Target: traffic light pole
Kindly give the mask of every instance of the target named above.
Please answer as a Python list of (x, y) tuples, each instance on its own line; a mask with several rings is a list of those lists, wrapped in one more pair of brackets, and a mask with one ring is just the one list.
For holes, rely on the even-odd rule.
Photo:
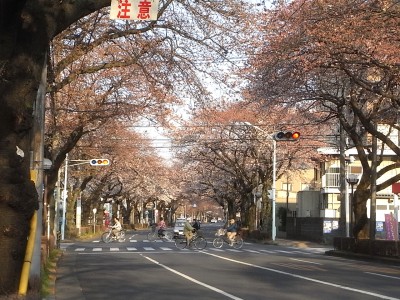
[(109, 160), (107, 159), (101, 159), (79, 160), (70, 160), (70, 162), (79, 162), (74, 164), (69, 165), (68, 154), (67, 152), (65, 160), (64, 173), (64, 185), (62, 201), (62, 213), (61, 234), (61, 240), (65, 240), (65, 236), (66, 214), (66, 206), (68, 195), (67, 183), (68, 181), (68, 167), (85, 164), (89, 164), (92, 166), (105, 166), (110, 164)]

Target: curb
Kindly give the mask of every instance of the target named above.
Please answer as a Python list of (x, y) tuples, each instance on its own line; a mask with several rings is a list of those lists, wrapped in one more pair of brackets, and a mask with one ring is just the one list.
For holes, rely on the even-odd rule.
[(49, 262), (49, 281), (48, 290), (49, 294), (42, 300), (53, 300), (55, 299), (56, 289), (57, 269), (59, 260), (61, 259), (63, 255), (63, 251), (60, 251), (52, 262)]

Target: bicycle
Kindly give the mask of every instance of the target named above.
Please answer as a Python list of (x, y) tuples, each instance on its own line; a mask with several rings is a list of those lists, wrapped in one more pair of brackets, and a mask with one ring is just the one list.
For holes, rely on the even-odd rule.
[(149, 241), (154, 241), (158, 238), (162, 239), (164, 241), (172, 241), (172, 233), (165, 230), (164, 229), (163, 234), (160, 234), (158, 230), (156, 230), (156, 227), (152, 226), (152, 231), (149, 233), (148, 233), (147, 237)]
[[(192, 245), (198, 250), (203, 250), (207, 245), (207, 240), (202, 236), (194, 232), (194, 234), (190, 241), (189, 242), (189, 249)], [(186, 236), (177, 236), (175, 239), (175, 246), (179, 249), (183, 249), (187, 247), (188, 245), (187, 241)]]
[(226, 230), (222, 229), (221, 229), (217, 231), (218, 232), (214, 235), (218, 236), (213, 240), (213, 246), (216, 248), (222, 248), (223, 244), (225, 243), (236, 249), (240, 249), (243, 245), (243, 240), (240, 236), (240, 234), (238, 231), (232, 242), (226, 235)]
[(123, 229), (118, 233), (118, 237), (113, 234), (111, 229), (109, 229), (109, 230), (103, 233), (101, 237), (101, 240), (105, 243), (109, 243), (113, 241), (124, 242), (126, 238), (126, 233), (124, 229)]

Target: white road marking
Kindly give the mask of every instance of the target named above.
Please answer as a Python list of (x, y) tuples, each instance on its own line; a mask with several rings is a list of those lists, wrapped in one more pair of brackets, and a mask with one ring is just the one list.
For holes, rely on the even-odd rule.
[(94, 253), (95, 252), (99, 252), (103, 250), (102, 248), (93, 248)]
[(111, 247), (110, 250), (111, 251), (119, 251), (119, 248), (115, 247)]
[(75, 251), (78, 252), (83, 251), (86, 249), (84, 248), (76, 248)]
[(149, 251), (154, 251), (155, 249), (151, 247), (144, 247), (143, 246), (144, 250)]
[(173, 249), (165, 247), (160, 247), (161, 250), (170, 251), (174, 250)]
[(312, 278), (294, 274), (274, 269), (253, 264), (240, 261), (210, 253), (209, 252), (199, 251), (202, 253), (222, 259), (240, 264), (252, 267), (269, 271), (296, 278), (308, 281), (337, 288), (354, 292), (367, 295), (376, 297), (380, 299), (393, 300), (400, 300), (400, 298), (397, 298), (384, 295), (367, 291), (346, 286), (338, 284), (327, 282), (320, 280)]
[(222, 290), (202, 282), (195, 279), (191, 277), (173, 269), (167, 266), (162, 264), (155, 260), (150, 258), (143, 255), (142, 254), (143, 257), (152, 262), (171, 272), (176, 274), (190, 281), (207, 288), (225, 296), (231, 299), (239, 300), (243, 300), (244, 299), (235, 296)]
[(370, 272), (364, 272), (364, 273), (373, 275), (383, 277), (394, 279), (396, 279), (400, 280), (400, 277), (386, 275)]
[(137, 251), (137, 248), (133, 247), (127, 247), (127, 250), (130, 251)]
[(261, 253), (259, 251), (248, 249), (243, 249), (244, 251), (252, 253)]
[(260, 250), (260, 252), (263, 252), (271, 254), (277, 253), (275, 251), (267, 250)]
[(300, 261), (301, 262), (313, 264), (319, 265), (323, 265), (320, 263), (314, 262), (298, 259), (294, 258), (290, 258), (290, 260)]

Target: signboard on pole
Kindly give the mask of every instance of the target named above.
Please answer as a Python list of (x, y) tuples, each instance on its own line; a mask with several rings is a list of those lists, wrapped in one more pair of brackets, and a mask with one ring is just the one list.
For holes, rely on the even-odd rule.
[(131, 20), (142, 20), (146, 21), (157, 20), (159, 0), (111, 0), (111, 4), (110, 19)]

